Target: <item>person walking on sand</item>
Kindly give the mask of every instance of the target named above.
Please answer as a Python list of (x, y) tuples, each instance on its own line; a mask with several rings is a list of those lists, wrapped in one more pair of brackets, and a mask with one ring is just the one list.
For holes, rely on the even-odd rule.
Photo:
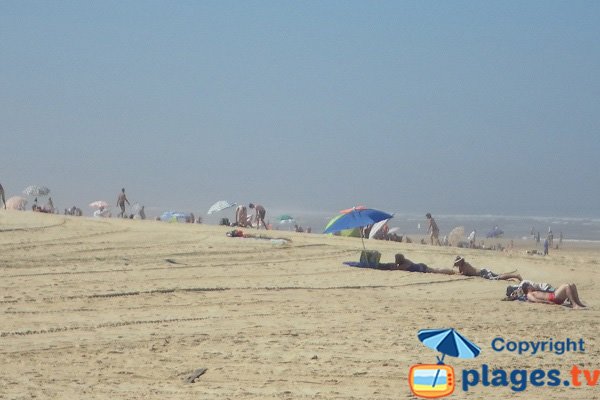
[(436, 222), (430, 213), (426, 213), (426, 217), (428, 221), (428, 230), (427, 232), (430, 236), (431, 246), (435, 242), (439, 247), (441, 244), (439, 240), (439, 229)]
[(121, 208), (121, 212), (119, 215), (119, 217), (123, 218), (125, 214), (125, 204), (126, 202), (129, 206), (130, 204), (130, 203), (126, 196), (125, 192), (125, 188), (122, 188), (121, 192), (118, 196), (117, 205)]
[(509, 280), (513, 279), (519, 281), (519, 282), (523, 280), (519, 274), (512, 273), (498, 274), (484, 268), (480, 269), (473, 267), (470, 263), (466, 262), (464, 257), (460, 256), (456, 256), (453, 266), (459, 268), (459, 273), (465, 276), (472, 276), (481, 277), (485, 279), (492, 280)]
[(2, 201), (4, 209), (6, 209), (6, 203), (4, 190), (1, 184), (0, 185), (0, 197)]
[(257, 225), (257, 229), (260, 229), (260, 224), (262, 223), (266, 231), (268, 228), (265, 222), (266, 211), (264, 207), (262, 205), (250, 203), (248, 207), (255, 210), (255, 221)]

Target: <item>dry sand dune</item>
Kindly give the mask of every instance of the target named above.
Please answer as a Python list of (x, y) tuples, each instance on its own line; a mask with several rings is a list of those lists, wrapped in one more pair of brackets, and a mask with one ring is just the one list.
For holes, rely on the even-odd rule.
[[(341, 262), (359, 260), (360, 240), (319, 235), (258, 231), (265, 236), (289, 238), (289, 242), (281, 240), (226, 238), (226, 227), (110, 219), (93, 219), (1, 210), (0, 215), (0, 333), (1, 373), (0, 398), (15, 399), (47, 398), (150, 399), (265, 399), (269, 398), (386, 399), (413, 398), (406, 381), (410, 365), (435, 362), (437, 353), (421, 344), (416, 337), (418, 329), (454, 327), (482, 348), (479, 358), (468, 360), (445, 358), (460, 376), (453, 398), (487, 399), (528, 398), (581, 399), (600, 398), (600, 386), (563, 387), (529, 387), (523, 392), (513, 392), (509, 387), (475, 386), (467, 394), (460, 388), (462, 369), (481, 369), (482, 364), (505, 369), (560, 369), (564, 379), (574, 363), (583, 368), (600, 369), (600, 352), (597, 338), (600, 304), (598, 291), (600, 252), (592, 246), (556, 250), (548, 257), (528, 256), (520, 248), (511, 253), (464, 249), (462, 253), (475, 265), (502, 272), (517, 269), (526, 278), (554, 283), (575, 282), (590, 309), (579, 311), (565, 307), (501, 301), (507, 284), (477, 278), (363, 269), (344, 266)], [(496, 336), (512, 340), (585, 339), (584, 353), (525, 355), (493, 352), (489, 345)], [(449, 266), (459, 249), (375, 241), (368, 241), (369, 248), (381, 251), (383, 261), (392, 261), (395, 252), (403, 252), (408, 258), (434, 266)], [(186, 383), (185, 378), (199, 367), (208, 369), (195, 383)]]

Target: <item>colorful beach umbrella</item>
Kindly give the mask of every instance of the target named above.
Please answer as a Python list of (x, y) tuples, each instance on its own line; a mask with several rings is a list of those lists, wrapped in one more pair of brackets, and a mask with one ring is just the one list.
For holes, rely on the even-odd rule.
[(191, 218), (191, 214), (190, 213), (175, 211), (166, 211), (160, 216), (160, 220), (166, 222), (179, 222), (183, 223), (190, 222)]
[[(360, 228), (354, 228), (352, 229), (342, 230), (338, 232), (337, 232), (340, 236), (349, 237), (361, 237), (361, 232)], [(335, 222), (345, 214), (339, 214), (330, 219), (330, 220), (326, 225), (324, 229), (326, 230)]]
[(217, 212), (233, 207), (237, 205), (235, 202), (231, 203), (225, 200), (221, 200), (214, 203), (209, 209), (207, 213), (209, 215), (213, 213)]
[(383, 220), (392, 218), (392, 215), (380, 210), (372, 209), (355, 209), (345, 214), (343, 214), (325, 229), (324, 233), (333, 233), (348, 229), (352, 229), (362, 227), (373, 224)]
[(276, 219), (281, 223), (289, 223), (294, 222), (294, 217), (291, 217), (293, 216), (286, 214), (285, 214), (278, 216)]
[[(347, 213), (343, 214), (325, 228), (324, 233), (331, 233), (338, 232), (350, 229), (360, 228), (369, 225), (371, 225), (383, 220), (392, 218), (392, 215), (380, 210), (372, 209), (360, 209), (354, 208)], [(363, 234), (360, 235), (362, 241), (363, 249), (365, 249)]]

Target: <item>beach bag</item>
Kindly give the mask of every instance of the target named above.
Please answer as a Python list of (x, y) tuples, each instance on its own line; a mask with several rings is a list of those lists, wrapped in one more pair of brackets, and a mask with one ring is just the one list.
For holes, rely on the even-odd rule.
[(222, 218), (220, 222), (220, 225), (227, 226), (231, 225), (230, 224), (230, 222), (228, 218)]
[(377, 251), (362, 250), (360, 258), (360, 262), (361, 264), (373, 267), (378, 265), (380, 261), (381, 253)]

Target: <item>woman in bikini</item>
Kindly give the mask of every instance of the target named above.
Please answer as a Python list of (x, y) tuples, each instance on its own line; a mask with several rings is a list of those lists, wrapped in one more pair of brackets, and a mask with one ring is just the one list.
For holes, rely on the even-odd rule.
[(529, 285), (524, 285), (522, 289), (527, 296), (527, 300), (531, 302), (562, 305), (567, 299), (571, 302), (573, 308), (582, 308), (587, 307), (579, 300), (578, 292), (575, 284), (563, 284), (556, 289), (555, 292), (547, 292), (535, 290)]

